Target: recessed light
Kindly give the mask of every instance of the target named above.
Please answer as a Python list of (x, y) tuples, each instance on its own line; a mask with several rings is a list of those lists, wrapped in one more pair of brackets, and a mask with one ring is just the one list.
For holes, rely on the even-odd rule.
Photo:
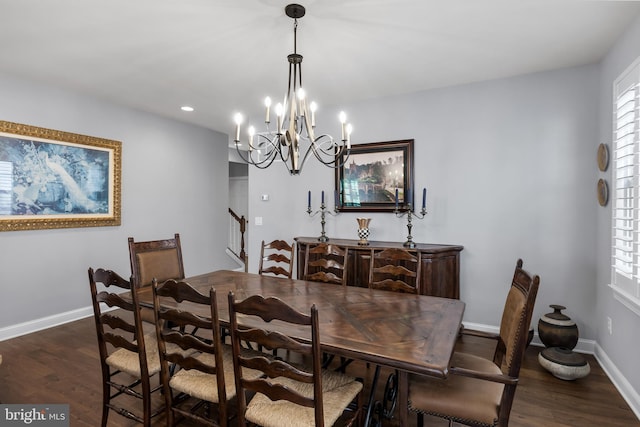
[(194, 110), (194, 108), (190, 106), (182, 106), (181, 109), (182, 111), (189, 112), (193, 112)]

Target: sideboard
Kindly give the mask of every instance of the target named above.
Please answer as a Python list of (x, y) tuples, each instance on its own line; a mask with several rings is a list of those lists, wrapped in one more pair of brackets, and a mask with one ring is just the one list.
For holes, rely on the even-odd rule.
[[(420, 294), (459, 299), (459, 273), (460, 269), (459, 256), (464, 246), (455, 245), (423, 244), (418, 243), (412, 251), (420, 252), (422, 261), (420, 284)], [(329, 239), (328, 244), (333, 244), (343, 247), (347, 247), (349, 251), (346, 270), (348, 275), (347, 282), (349, 286), (367, 287), (370, 262), (371, 249), (398, 248), (403, 248), (403, 243), (396, 242), (369, 241), (369, 245), (364, 246), (358, 245), (358, 240), (344, 239)], [(296, 237), (297, 255), (297, 276), (300, 280), (304, 270), (305, 254), (309, 246), (319, 244), (318, 238), (310, 237)]]

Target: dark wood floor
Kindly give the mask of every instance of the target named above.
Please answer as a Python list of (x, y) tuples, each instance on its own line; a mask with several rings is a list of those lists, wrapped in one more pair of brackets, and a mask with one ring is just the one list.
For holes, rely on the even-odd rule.
[[(101, 413), (101, 401), (100, 370), (93, 318), (88, 318), (61, 326), (9, 340), (0, 342), (0, 353), (4, 357), (0, 369), (0, 403), (70, 403), (70, 426), (98, 426)], [(587, 356), (592, 372), (588, 377), (572, 382), (558, 380), (541, 368), (537, 362), (537, 355), (541, 348), (530, 347), (527, 352), (512, 412), (510, 425), (514, 427), (544, 426), (548, 427), (629, 426), (640, 426), (639, 421), (606, 376), (593, 357)], [(491, 354), (491, 348), (481, 339), (465, 336), (459, 344), (459, 350), (485, 355)], [(349, 374), (370, 378), (373, 368), (368, 368), (363, 364), (355, 363), (349, 366)], [(110, 417), (110, 426), (129, 426), (134, 424), (113, 413)], [(442, 426), (447, 424), (439, 420), (427, 419), (427, 425)], [(163, 419), (157, 419), (153, 425), (164, 425)], [(396, 422), (390, 421), (384, 425), (397, 426)], [(415, 426), (415, 417), (411, 417), (411, 426)]]

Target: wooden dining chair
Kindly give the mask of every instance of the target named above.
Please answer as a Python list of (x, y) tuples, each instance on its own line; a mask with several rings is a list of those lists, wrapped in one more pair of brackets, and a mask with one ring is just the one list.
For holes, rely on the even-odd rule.
[(259, 269), (258, 274), (282, 275), (288, 278), (292, 278), (293, 265), (294, 259), (294, 244), (290, 244), (283, 240), (274, 240), (268, 243), (263, 240), (261, 244), (261, 249)]
[(491, 338), (497, 342), (492, 360), (465, 353), (454, 353), (447, 380), (441, 380), (415, 375), (409, 376), (409, 410), (418, 413), (418, 427), (423, 426), (423, 414), (431, 415), (449, 420), (450, 424), (454, 422), (472, 426), (508, 426), (510, 412), (515, 394), (528, 337), (528, 331), (534, 307), (540, 280), (538, 276), (532, 276), (522, 268), (524, 262), (518, 259), (511, 286), (507, 296), (501, 321), (499, 334), (483, 334), (484, 337)]
[[(314, 304), (310, 309), (310, 314), (301, 313), (276, 297), (265, 298), (260, 295), (254, 295), (237, 302), (232, 291), (228, 296), (231, 334), (238, 406), (238, 425), (244, 426), (247, 422), (264, 427), (279, 427), (332, 426), (339, 420), (347, 425), (359, 425), (363, 403), (362, 394), (363, 384), (356, 379), (337, 372), (321, 369), (318, 312)], [(294, 364), (288, 360), (274, 358), (267, 354), (246, 356), (241, 354), (241, 342), (253, 342), (266, 349), (282, 349), (300, 356), (308, 364)], [(302, 341), (287, 336), (285, 331), (292, 330), (299, 331), (302, 327), (308, 340)], [(255, 369), (264, 373), (259, 379), (246, 379), (245, 369)], [(249, 393), (254, 394), (248, 404)], [(266, 329), (273, 320), (277, 322)]]
[[(133, 237), (129, 237), (128, 240), (132, 280), (136, 288), (151, 286), (154, 277), (161, 283), (169, 279), (180, 280), (184, 279), (185, 275), (179, 234), (175, 233), (174, 238), (149, 241), (142, 241), (136, 242)], [(142, 320), (149, 323), (154, 323), (154, 317), (153, 310), (143, 307), (142, 312)]]
[[(125, 417), (136, 421), (150, 427), (152, 417), (164, 412), (163, 407), (152, 412), (152, 395), (161, 390), (161, 385), (152, 385), (152, 377), (161, 372), (155, 334), (144, 335), (139, 305), (136, 292), (131, 292), (131, 301), (124, 299), (119, 293), (132, 290), (131, 282), (125, 280), (111, 270), (89, 268), (88, 272), (97, 336), (100, 361), (102, 373), (102, 391), (103, 397), (101, 426), (106, 427), (109, 413), (113, 411)], [(129, 401), (140, 399), (142, 406), (137, 413), (132, 408), (136, 406)], [(97, 283), (107, 288), (116, 287), (115, 291), (97, 291)], [(121, 309), (119, 310), (106, 310), (106, 307)]]
[[(235, 383), (233, 377), (233, 365), (231, 347), (222, 344), (215, 290), (211, 287), (209, 295), (202, 294), (184, 281), (168, 280), (160, 285), (155, 278), (152, 283), (155, 321), (161, 371), (161, 376), (166, 406), (167, 425), (173, 426), (184, 419), (210, 426), (227, 427), (230, 415), (228, 401), (235, 396)], [(198, 307), (208, 315), (204, 317), (191, 313), (182, 307), (185, 302), (189, 303), (189, 310)], [(197, 336), (183, 331), (198, 329)], [(170, 329), (162, 326), (169, 323), (179, 327)]]
[(371, 253), (369, 273), (369, 288), (383, 290), (416, 294), (420, 292), (421, 262), (420, 252), (411, 251), (401, 248), (387, 248), (385, 249), (372, 249)]
[(180, 240), (180, 236), (177, 232), (173, 238), (160, 240), (136, 242), (133, 237), (128, 237), (131, 270), (137, 287), (150, 286), (154, 277), (159, 282), (163, 282), (169, 279), (180, 280), (185, 278)]
[(346, 269), (348, 257), (348, 248), (328, 243), (318, 243), (317, 245), (308, 245), (305, 255), (303, 279), (305, 280), (337, 284), (346, 286), (347, 278)]

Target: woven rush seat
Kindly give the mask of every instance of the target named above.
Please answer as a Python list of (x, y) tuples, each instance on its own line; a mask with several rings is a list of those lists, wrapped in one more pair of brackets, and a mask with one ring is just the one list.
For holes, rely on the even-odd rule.
[[(141, 375), (138, 354), (129, 350), (121, 348), (114, 352), (106, 359), (106, 363), (113, 368), (121, 371), (133, 376), (138, 377)], [(160, 372), (160, 363), (156, 334), (149, 333), (144, 335), (144, 339), (146, 347), (146, 355), (148, 374), (151, 376)], [(183, 356), (187, 356), (195, 352), (192, 349), (182, 350), (174, 344), (169, 344), (168, 347), (171, 352), (180, 352)]]
[[(170, 387), (174, 390), (180, 392), (208, 401), (219, 403), (219, 398), (217, 384), (216, 375), (208, 374), (198, 370), (192, 370), (182, 369), (172, 376), (169, 382)], [(221, 346), (222, 353), (225, 390), (227, 399), (232, 399), (236, 394), (234, 375), (233, 358), (231, 347), (227, 345)], [(215, 366), (215, 361), (213, 355), (206, 353), (197, 356), (196, 359), (209, 366)], [(245, 377), (250, 378), (256, 378), (262, 375), (260, 371), (245, 368)], [(252, 353), (252, 350), (246, 349), (243, 351), (247, 354)]]
[[(314, 408), (304, 407), (285, 400), (272, 401), (263, 394), (256, 394), (247, 406), (245, 416), (247, 420), (263, 427), (294, 427), (315, 426)], [(334, 371), (322, 370), (323, 409), (326, 425), (333, 425), (344, 411), (344, 406), (342, 402), (354, 400), (363, 388), (363, 384), (356, 379)], [(288, 378), (276, 378), (272, 382), (286, 386), (309, 398), (313, 398), (313, 384), (297, 382)]]

